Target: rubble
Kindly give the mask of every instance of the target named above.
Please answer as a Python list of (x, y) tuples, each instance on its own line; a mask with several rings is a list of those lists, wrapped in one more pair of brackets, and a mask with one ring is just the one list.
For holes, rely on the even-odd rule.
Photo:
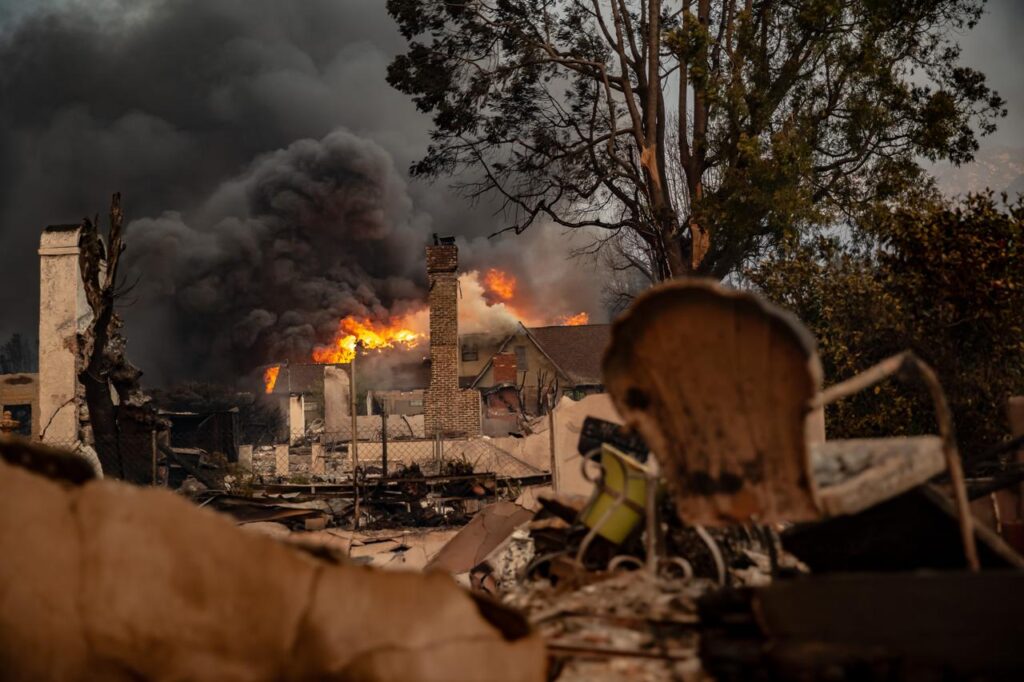
[(482, 509), (466, 524), (450, 542), (430, 560), (426, 568), (446, 571), (454, 575), (466, 573), (483, 562), (503, 542), (516, 531), (517, 527), (527, 522), (534, 515), (530, 511), (510, 502), (498, 502)]
[[(1000, 607), (973, 608), (970, 597), (949, 588), (971, 577), (955, 569), (1002, 566), (1024, 569), (1024, 560), (992, 532), (972, 522), (945, 400), (927, 365), (904, 353), (835, 388), (816, 389), (813, 344), (798, 322), (742, 295), (702, 283), (679, 283), (656, 288), (646, 299), (664, 298), (657, 311), (633, 312), (616, 326), (607, 360), (610, 394), (628, 421), (652, 445), (670, 492), (659, 500), (644, 446), (610, 424), (586, 424), (578, 432), (582, 472), (590, 459), (600, 462), (601, 477), (586, 505), (570, 497), (538, 496), (539, 509), (529, 522), (504, 530), (508, 537), (468, 572), (473, 586), (525, 612), (547, 642), (553, 673), (560, 679), (736, 679), (902, 679), (907, 670), (951, 670), (970, 676), (1024, 669), (1024, 662), (994, 648), (1012, 646), (1006, 633), (992, 630), (1011, 616)], [(941, 436), (822, 442), (808, 414), (820, 419), (820, 406), (898, 372), (916, 372), (933, 393)], [(708, 310), (723, 301), (723, 328), (747, 329), (754, 340), (774, 336), (774, 352), (786, 347), (785, 334), (792, 334), (798, 350), (765, 375), (722, 381), (743, 365), (734, 361), (690, 374), (687, 395), (664, 378), (680, 378), (688, 370), (671, 364), (687, 354), (659, 352), (658, 342), (678, 348), (680, 336), (690, 295), (701, 302), (701, 334), (714, 336)], [(911, 631), (920, 598), (943, 589), (944, 612), (962, 613), (991, 640), (967, 655), (942, 653), (973, 637), (963, 625), (939, 616), (929, 626), (943, 644), (914, 648), (897, 630)], [(807, 577), (809, 570), (913, 570), (926, 567), (946, 569), (948, 580), (928, 584), (919, 573), (903, 572), (892, 579), (865, 572), (854, 591), (840, 592), (844, 607), (821, 608), (816, 600), (827, 600), (828, 579)], [(643, 519), (626, 535), (600, 531), (616, 505)], [(907, 625), (873, 630), (873, 607), (863, 608), (856, 595)], [(780, 625), (761, 622), (759, 604), (776, 604)], [(622, 463), (647, 477), (646, 492), (621, 474)], [(814, 612), (814, 628), (802, 627), (802, 612), (788, 608), (787, 598)], [(979, 575), (967, 591), (978, 595), (999, 589)], [(862, 614), (850, 627), (829, 627), (855, 608)], [(922, 596), (883, 603), (892, 588)], [(727, 343), (704, 340), (705, 349), (736, 349), (739, 338)], [(927, 481), (944, 471), (951, 477), (947, 490)], [(738, 399), (742, 387), (760, 390), (758, 400)], [(911, 511), (908, 500), (923, 500), (929, 514)], [(800, 628), (803, 641), (793, 642), (786, 628)], [(743, 464), (744, 449), (761, 444)], [(648, 360), (671, 357), (664, 368)], [(771, 322), (758, 330), (758, 316)]]
[(566, 682), (577, 680), (650, 680), (693, 679), (699, 671), (696, 599), (713, 585), (708, 581), (657, 577), (644, 572), (624, 571), (602, 576), (587, 576), (587, 583), (572, 591), (546, 582), (516, 585), (503, 599), (506, 604), (523, 610), (545, 641), (559, 680)]
[[(1023, 633), (1015, 617), (1024, 559), (993, 530), (976, 521), (967, 500), (1018, 484), (1021, 476), (965, 481), (942, 389), (928, 366), (911, 354), (900, 354), (837, 386), (823, 389), (814, 343), (799, 321), (751, 296), (699, 281), (656, 287), (615, 326), (606, 362), (608, 394), (561, 401), (523, 437), (479, 437), (446, 442), (415, 440), (416, 458), (388, 469), (349, 457), (348, 442), (330, 442), (314, 423), (293, 445), (239, 447), (248, 467), (202, 449), (156, 444), (168, 482), (186, 478), (177, 495), (102, 482), (82, 458), (8, 439), (0, 442), (7, 464), (0, 464), (0, 553), (17, 557), (11, 567), (0, 566), (0, 628), (13, 627), (12, 613), (43, 603), (0, 650), (16, 673), (182, 677), (399, 679), (722, 680), (999, 678), (1024, 667), (1012, 643)], [(828, 442), (821, 426), (824, 405), (896, 374), (915, 374), (933, 394), (939, 435)], [(78, 567), (66, 585), (44, 570), (28, 590), (4, 589), (36, 564)], [(74, 591), (85, 593), (85, 609), (75, 611)], [(1017, 455), (1019, 438), (996, 453)], [(151, 623), (154, 608), (169, 615), (164, 623)], [(48, 660), (59, 647), (67, 659)]]

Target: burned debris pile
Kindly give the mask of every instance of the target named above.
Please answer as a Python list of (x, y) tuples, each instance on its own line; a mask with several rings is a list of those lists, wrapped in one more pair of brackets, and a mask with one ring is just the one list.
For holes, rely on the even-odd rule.
[[(524, 611), (547, 642), (553, 672), (561, 679), (819, 679), (1002, 679), (1024, 671), (1024, 660), (1013, 642), (1024, 633), (1015, 616), (1024, 602), (994, 596), (1024, 586), (1024, 559), (995, 533), (974, 519), (942, 389), (930, 368), (911, 354), (901, 354), (838, 386), (823, 390), (813, 341), (797, 320), (751, 296), (708, 283), (691, 282), (662, 286), (643, 296), (616, 326), (605, 364), (607, 388), (633, 434), (592, 421), (580, 435), (582, 461), (598, 471), (593, 495), (585, 504), (558, 495), (539, 498), (539, 510), (475, 566), (462, 566), (467, 582)], [(819, 423), (822, 406), (894, 375), (920, 378), (934, 397), (939, 436), (826, 442)]]
[[(341, 676), (354, 679), (777, 680), (1009, 679), (1024, 671), (1019, 615), (1024, 605), (1024, 561), (1005, 533), (976, 517), (991, 496), (1021, 479), (962, 466), (941, 383), (924, 361), (904, 352), (839, 385), (824, 388), (814, 340), (797, 319), (750, 294), (700, 280), (659, 286), (640, 298), (615, 326), (603, 366), (608, 394), (577, 402), (585, 418), (572, 420), (572, 407), (556, 406), (546, 428), (519, 440), (550, 443), (550, 469), (539, 469), (487, 437), (415, 440), (415, 457), (395, 458), (397, 442), (334, 441), (319, 436), (261, 449), (239, 445), (236, 461), (160, 438), (152, 457), (162, 482), (184, 479), (178, 495), (98, 481), (81, 457), (18, 440), (0, 441), (4, 491), (4, 542), (18, 548), (19, 566), (55, 561), (53, 538), (64, 538), (65, 561), (93, 570), (75, 551), (118, 567), (118, 594), (98, 569), (81, 579), (87, 599), (117, 607), (98, 648), (78, 646), (95, 639), (101, 625), (89, 611), (52, 641), (39, 635), (69, 607), (49, 574), (16, 598), (52, 589), (56, 595), (31, 623), (0, 614), (19, 646), (0, 643), (14, 670), (35, 673), (47, 665), (66, 665), (70, 671), (123, 669), (135, 676), (202, 676), (240, 669), (253, 679)], [(823, 407), (893, 376), (921, 382), (933, 398), (938, 434), (857, 440), (826, 440)], [(147, 598), (172, 610), (182, 631), (158, 627), (137, 601)], [(177, 604), (187, 582), (221, 619), (204, 618)], [(53, 499), (31, 533), (13, 520), (36, 513), (39, 498)], [(272, 608), (275, 622), (248, 639), (238, 632)], [(45, 657), (58, 644), (77, 654), (50, 664)], [(372, 568), (404, 569), (408, 575), (380, 573)], [(143, 644), (160, 640), (157, 658)], [(171, 581), (168, 566), (188, 577)]]
[[(389, 477), (364, 477), (360, 475), (344, 483), (315, 482), (305, 483), (263, 483), (250, 481), (242, 484), (248, 496), (241, 499), (254, 500), (258, 504), (287, 508), (297, 503), (322, 502), (329, 515), (328, 526), (368, 529), (419, 527), (456, 527), (464, 525), (483, 505), (502, 499), (515, 498), (524, 485), (543, 485), (549, 482), (549, 476), (536, 476), (528, 478), (500, 478), (492, 472), (425, 475), (416, 464), (398, 471)], [(231, 501), (237, 497), (214, 489), (195, 492), (196, 499), (233, 514)]]

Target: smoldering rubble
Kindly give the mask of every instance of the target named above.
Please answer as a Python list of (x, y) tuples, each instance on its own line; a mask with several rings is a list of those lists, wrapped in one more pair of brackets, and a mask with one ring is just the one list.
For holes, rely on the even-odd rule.
[[(98, 480), (81, 457), (8, 437), (1, 444), (0, 481), (5, 564), (2, 657), (10, 671), (77, 678), (96, 670), (148, 679), (178, 676), (259, 679), (333, 675), (363, 679), (929, 679), (1007, 679), (1024, 669), (1018, 646), (1024, 558), (1001, 535), (978, 519), (970, 500), (1020, 484), (1020, 477), (983, 482), (962, 466), (941, 385), (928, 366), (911, 353), (900, 353), (844, 383), (824, 388), (815, 343), (799, 320), (753, 295), (699, 280), (660, 286), (641, 298), (615, 327), (603, 364), (607, 392), (576, 401), (565, 398), (520, 441), (523, 455), (540, 442), (550, 447), (551, 470), (519, 477), (492, 458), (451, 470), (348, 471), (348, 480), (332, 481), (311, 443), (306, 481), (231, 471), (200, 453), (160, 443), (165, 461), (206, 482), (171, 493)], [(939, 427), (936, 435), (841, 441), (822, 438), (820, 407), (900, 375), (930, 388)], [(360, 523), (395, 513), (406, 528), (360, 528)], [(296, 456), (285, 445), (273, 453), (288, 472)], [(428, 520), (430, 513), (449, 519), (432, 539)], [(1020, 435), (1005, 446), (1007, 453), (1022, 446)]]

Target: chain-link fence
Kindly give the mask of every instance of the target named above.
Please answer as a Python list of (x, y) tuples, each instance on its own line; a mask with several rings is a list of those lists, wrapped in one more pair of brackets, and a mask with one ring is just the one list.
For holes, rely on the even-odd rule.
[(200, 431), (123, 433), (110, 438), (88, 438), (80, 440), (45, 438), (47, 444), (78, 453), (99, 464), (105, 476), (123, 479), (140, 484), (179, 485), (189, 475), (205, 483), (227, 471), (263, 482), (350, 481), (356, 468), (362, 478), (469, 475), (485, 473), (508, 479), (543, 475), (546, 470), (501, 445), (501, 439), (452, 436), (430, 438), (424, 435), (422, 416), (411, 417), (393, 416), (386, 419), (374, 416), (357, 418), (356, 427), (357, 438), (353, 441), (351, 427), (330, 432), (317, 424), (286, 439), (279, 434), (269, 434), (250, 443), (240, 443), (226, 431), (207, 431), (204, 436)]
[[(251, 452), (251, 470), (260, 477), (317, 478), (328, 480), (350, 478), (357, 465), (362, 476), (378, 477), (418, 475), (431, 476), (482, 473), (491, 473), (500, 478), (514, 478), (544, 474), (544, 470), (499, 447), (486, 438), (429, 438), (403, 437), (381, 438), (381, 431), (368, 430), (360, 434), (360, 438), (353, 444), (350, 432), (323, 432), (315, 439), (299, 439), (293, 444), (253, 445)], [(247, 448), (243, 448), (242, 460), (247, 461), (250, 456)]]
[(78, 454), (88, 461), (102, 476), (122, 479), (141, 484), (150, 484), (161, 481), (161, 466), (164, 465), (165, 455), (160, 452), (158, 432), (140, 432), (138, 433), (123, 433), (108, 437), (100, 437), (94, 436), (83, 439), (44, 437), (43, 441), (46, 445)]

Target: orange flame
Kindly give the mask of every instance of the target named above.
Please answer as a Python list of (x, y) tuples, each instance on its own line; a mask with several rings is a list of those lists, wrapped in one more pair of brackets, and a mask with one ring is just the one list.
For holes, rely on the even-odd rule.
[(581, 312), (574, 315), (567, 315), (558, 319), (558, 324), (562, 326), (576, 326), (587, 325), (589, 322), (589, 316), (587, 312)]
[(265, 393), (269, 394), (273, 392), (275, 386), (280, 372), (281, 366), (273, 366), (266, 369), (263, 374), (263, 379), (265, 387)]
[(311, 354), (314, 362), (327, 364), (352, 362), (355, 357), (357, 344), (361, 344), (366, 349), (378, 350), (402, 345), (408, 348), (414, 348), (424, 338), (424, 334), (403, 327), (399, 320), (393, 319), (387, 324), (378, 323), (368, 318), (358, 318), (350, 316), (341, 320), (334, 338), (330, 345), (316, 347)]
[(485, 275), (484, 282), (485, 286), (489, 292), (502, 301), (508, 301), (514, 298), (517, 282), (516, 277), (495, 268), (490, 268)]

